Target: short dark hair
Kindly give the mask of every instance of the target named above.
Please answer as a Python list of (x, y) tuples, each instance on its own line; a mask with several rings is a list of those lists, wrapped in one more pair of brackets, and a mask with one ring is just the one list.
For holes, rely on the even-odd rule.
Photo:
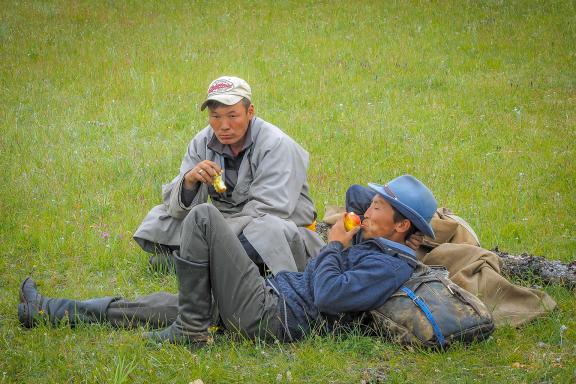
[[(227, 105), (215, 100), (209, 100), (206, 104), (207, 107), (211, 110), (224, 106), (229, 106)], [(244, 96), (241, 100), (241, 101), (247, 111), (251, 104), (252, 104), (250, 100), (245, 97)]]
[[(399, 212), (396, 208), (392, 206), (394, 212), (393, 217), (394, 224), (395, 223), (397, 223), (407, 219), (406, 217)], [(406, 233), (406, 235), (405, 239), (407, 239), (416, 232), (419, 231), (409, 219), (410, 224), (410, 228), (409, 229)]]

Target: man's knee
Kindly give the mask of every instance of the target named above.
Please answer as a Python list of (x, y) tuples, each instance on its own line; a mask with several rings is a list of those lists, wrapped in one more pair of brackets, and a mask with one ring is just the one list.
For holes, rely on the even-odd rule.
[(361, 185), (354, 184), (349, 187), (346, 192), (345, 201), (347, 211), (353, 211), (361, 215), (367, 210), (370, 203), (376, 192), (368, 188)]
[(221, 215), (217, 208), (215, 208), (212, 204), (206, 203), (202, 203), (194, 206), (184, 220), (184, 226), (188, 226), (191, 225), (195, 226), (207, 222), (211, 221), (211, 218), (215, 215)]
[(346, 201), (355, 200), (361, 198), (361, 199), (365, 199), (366, 197), (374, 194), (371, 190), (364, 186), (356, 184), (352, 184), (347, 190), (346, 193)]

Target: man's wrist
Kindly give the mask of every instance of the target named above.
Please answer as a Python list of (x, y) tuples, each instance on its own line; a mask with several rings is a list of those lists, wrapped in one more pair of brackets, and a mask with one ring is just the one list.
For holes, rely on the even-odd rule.
[(344, 245), (341, 241), (337, 240), (331, 240), (328, 242), (328, 246), (331, 248), (333, 248), (341, 251), (342, 250), (344, 249)]
[(193, 183), (188, 182), (185, 178), (184, 181), (182, 185), (183, 189), (187, 191), (191, 191), (195, 190), (197, 183), (191, 182)]
[(191, 172), (192, 174), (192, 170), (187, 173), (184, 176), (182, 180), (182, 189), (189, 190), (187, 191), (195, 190), (198, 184), (198, 181), (193, 178)]

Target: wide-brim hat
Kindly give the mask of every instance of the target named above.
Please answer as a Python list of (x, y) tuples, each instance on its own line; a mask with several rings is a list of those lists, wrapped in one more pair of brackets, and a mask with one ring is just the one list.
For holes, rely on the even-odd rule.
[(209, 101), (214, 100), (226, 105), (234, 105), (244, 98), (251, 100), (251, 89), (248, 83), (244, 80), (240, 78), (231, 76), (223, 76), (211, 82), (208, 88), (207, 97), (201, 106), (201, 112), (205, 109)]
[(431, 219), (437, 208), (437, 202), (431, 191), (421, 182), (413, 176), (409, 175), (403, 175), (394, 179), (387, 184), (383, 185), (372, 183), (368, 183), (369, 187), (383, 197), (387, 202), (401, 213), (405, 217), (420, 231), (431, 238), (435, 238), (434, 232), (430, 224)]

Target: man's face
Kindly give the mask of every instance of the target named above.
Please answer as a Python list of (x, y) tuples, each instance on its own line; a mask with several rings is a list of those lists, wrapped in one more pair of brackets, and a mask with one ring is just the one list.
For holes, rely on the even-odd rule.
[(380, 237), (383, 237), (398, 242), (404, 239), (396, 230), (397, 223), (393, 221), (394, 211), (391, 205), (383, 198), (377, 194), (374, 197), (370, 206), (364, 215), (364, 219), (362, 223), (363, 235), (365, 239)]
[(222, 144), (227, 144), (232, 146), (237, 145), (242, 145), (243, 143), (244, 136), (248, 128), (250, 121), (254, 115), (254, 109), (251, 104), (247, 111), (242, 102), (238, 102), (237, 104), (230, 106), (222, 106), (209, 110), (209, 123), (213, 129), (216, 136)]

